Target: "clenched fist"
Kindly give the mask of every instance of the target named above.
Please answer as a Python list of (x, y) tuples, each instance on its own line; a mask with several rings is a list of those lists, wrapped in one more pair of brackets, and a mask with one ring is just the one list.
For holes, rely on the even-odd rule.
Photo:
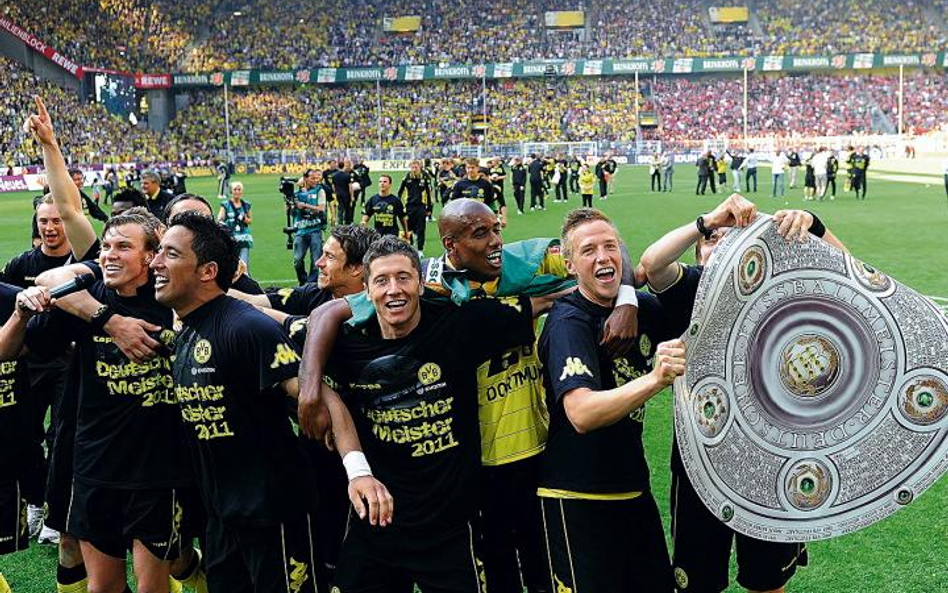
[(685, 372), (686, 358), (685, 344), (681, 339), (676, 339), (660, 343), (657, 348), (654, 360), (652, 373), (653, 377), (662, 387), (666, 387), (672, 384), (676, 378)]

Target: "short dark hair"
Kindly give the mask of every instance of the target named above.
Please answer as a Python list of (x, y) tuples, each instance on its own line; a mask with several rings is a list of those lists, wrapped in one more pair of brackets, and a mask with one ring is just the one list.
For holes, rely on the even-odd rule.
[(378, 177), (381, 179), (382, 178), (387, 178), (389, 182), (390, 183), (394, 182), (390, 174), (382, 174)]
[(421, 264), (419, 256), (416, 250), (408, 243), (394, 236), (388, 235), (381, 237), (371, 244), (364, 256), (363, 261), (364, 268), (363, 273), (364, 282), (369, 283), (371, 263), (380, 258), (395, 255), (402, 255), (408, 257), (421, 279)]
[(564, 258), (570, 258), (572, 254), (572, 247), (570, 239), (570, 234), (577, 228), (585, 224), (598, 221), (602, 221), (608, 224), (618, 233), (617, 229), (611, 219), (598, 209), (590, 208), (578, 208), (568, 212), (563, 224), (561, 234), (561, 245), (562, 253)]
[(221, 290), (226, 291), (230, 288), (238, 266), (238, 245), (227, 228), (213, 219), (193, 211), (185, 211), (175, 216), (170, 222), (169, 228), (181, 225), (192, 233), (192, 242), (191, 247), (196, 256), (198, 265), (215, 262), (218, 270), (215, 280), (217, 285)]
[(109, 230), (113, 228), (130, 224), (138, 225), (143, 229), (145, 236), (145, 247), (150, 251), (157, 251), (160, 241), (160, 236), (161, 222), (144, 207), (140, 206), (129, 209), (116, 216), (111, 217), (105, 224), (102, 233), (103, 238)]
[(140, 190), (130, 187), (124, 189), (113, 196), (113, 204), (116, 202), (131, 202), (134, 207), (145, 207), (147, 204), (145, 196)]
[(174, 197), (165, 207), (162, 213), (163, 220), (167, 222), (174, 207), (179, 203), (189, 200), (197, 201), (202, 203), (207, 206), (213, 217), (213, 209), (207, 199), (200, 195), (189, 193), (183, 193)]
[(356, 225), (339, 225), (334, 227), (330, 232), (330, 236), (336, 240), (339, 244), (346, 256), (346, 266), (361, 265), (366, 253), (371, 245), (379, 238), (379, 234), (375, 229)]
[(83, 173), (81, 169), (77, 168), (69, 168), (68, 171), (69, 176), (72, 177), (78, 174), (82, 175)]

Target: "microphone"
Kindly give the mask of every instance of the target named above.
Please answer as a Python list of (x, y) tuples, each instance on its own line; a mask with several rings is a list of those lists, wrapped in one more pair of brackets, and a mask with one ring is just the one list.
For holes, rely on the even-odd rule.
[(50, 289), (50, 297), (54, 299), (63, 297), (87, 289), (97, 280), (93, 274), (82, 274), (72, 280), (54, 287)]
[[(54, 287), (50, 289), (50, 299), (60, 298), (87, 289), (97, 280), (93, 274), (82, 274), (71, 280)], [(20, 309), (25, 311), (29, 308), (20, 303)]]

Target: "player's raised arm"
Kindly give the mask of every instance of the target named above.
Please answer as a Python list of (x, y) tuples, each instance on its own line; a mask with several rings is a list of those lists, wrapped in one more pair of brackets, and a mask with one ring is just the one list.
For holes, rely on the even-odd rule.
[(33, 95), (37, 113), (30, 115), (24, 125), (24, 129), (30, 132), (35, 140), (42, 148), (47, 180), (53, 198), (62, 219), (66, 235), (71, 244), (74, 255), (78, 258), (83, 257), (95, 243), (96, 237), (95, 230), (83, 212), (79, 191), (70, 176), (63, 156), (57, 141), (49, 113), (40, 97)]

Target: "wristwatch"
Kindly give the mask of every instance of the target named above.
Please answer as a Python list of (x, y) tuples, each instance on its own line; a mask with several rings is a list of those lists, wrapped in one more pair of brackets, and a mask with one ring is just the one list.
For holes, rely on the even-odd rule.
[(99, 330), (103, 330), (104, 326), (116, 313), (108, 304), (101, 304), (92, 314), (90, 320), (90, 325)]

